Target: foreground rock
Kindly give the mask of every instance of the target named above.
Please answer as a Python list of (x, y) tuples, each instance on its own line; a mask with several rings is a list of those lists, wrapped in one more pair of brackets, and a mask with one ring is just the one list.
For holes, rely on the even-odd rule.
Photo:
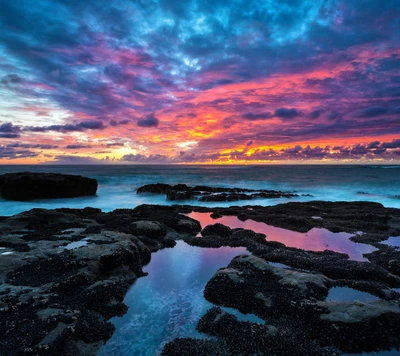
[[(381, 349), (396, 347), (400, 344), (400, 336), (397, 331), (400, 324), (400, 308), (398, 299), (390, 301), (382, 300), (366, 303), (325, 301), (329, 288), (338, 282), (320, 274), (273, 266), (263, 259), (253, 256), (242, 255), (234, 258), (227, 267), (219, 270), (208, 283), (205, 289), (204, 296), (213, 303), (238, 309), (244, 313), (254, 313), (266, 321), (265, 325), (237, 322), (234, 318), (218, 309), (210, 310), (197, 325), (199, 330), (220, 338), (228, 345), (228, 349), (231, 355), (273, 354), (296, 355), (323, 355), (336, 354), (335, 349), (347, 352), (375, 351)], [(283, 335), (290, 333), (289, 342)], [(298, 349), (295, 344), (303, 346)]]
[(26, 201), (36, 199), (71, 198), (75, 197), (96, 195), (97, 187), (97, 180), (76, 175), (70, 175), (54, 173), (43, 173), (23, 172), (21, 173), (13, 173), (5, 174), (0, 176), (0, 188), (1, 196), (5, 199), (11, 200)]
[[(128, 308), (122, 303), (127, 290), (136, 279), (143, 276), (142, 266), (150, 261), (152, 251), (176, 245), (174, 239), (184, 237), (190, 232), (194, 235), (201, 230), (199, 223), (182, 215), (169, 212), (170, 220), (166, 226), (162, 221), (153, 221), (148, 213), (122, 210), (106, 214), (97, 209), (62, 209), (56, 210), (34, 209), (3, 220), (0, 224), (0, 305), (0, 355), (95, 355), (97, 351), (112, 334), (115, 328), (107, 319), (116, 316), (122, 316)], [(168, 220), (167, 215), (160, 213), (158, 218)]]
[[(400, 287), (400, 277), (398, 267), (398, 250), (380, 242), (398, 233), (400, 213), (397, 209), (386, 209), (379, 204), (313, 202), (285, 204), (273, 207), (256, 207), (206, 208), (183, 206), (159, 206), (143, 205), (133, 209), (119, 209), (106, 214), (95, 208), (46, 210), (35, 209), (0, 220), (0, 355), (94, 355), (113, 333), (115, 327), (108, 321), (111, 317), (123, 315), (126, 311), (123, 299), (130, 285), (144, 274), (141, 268), (150, 261), (152, 252), (175, 245), (178, 238), (192, 245), (205, 247), (244, 246), (254, 255), (237, 257), (226, 267), (216, 272), (205, 288), (205, 297), (214, 304), (232, 307), (246, 313), (253, 313), (265, 320), (265, 324), (242, 322), (219, 308), (213, 308), (199, 321), (198, 330), (213, 336), (212, 340), (177, 339), (166, 345), (163, 355), (337, 355), (343, 351), (354, 352), (379, 350), (400, 345), (398, 331), (400, 320), (399, 294), (392, 289)], [(233, 214), (243, 220), (252, 219), (302, 231), (316, 227), (325, 227), (336, 231), (365, 232), (354, 236), (358, 241), (373, 244), (378, 250), (367, 256), (371, 262), (350, 261), (347, 255), (330, 251), (315, 252), (286, 247), (250, 230), (230, 228), (216, 222), (202, 229), (199, 222), (184, 215), (194, 210), (212, 213), (214, 217)], [(329, 289), (336, 286), (347, 286), (376, 295), (381, 300), (369, 303), (352, 302), (340, 303), (325, 301)], [(271, 265), (271, 261), (289, 265), (284, 268)], [(196, 237), (201, 230), (203, 237)], [(324, 219), (312, 219), (319, 215)]]
[(193, 199), (201, 201), (214, 202), (222, 202), (243, 200), (280, 198), (291, 198), (299, 195), (293, 193), (270, 190), (258, 190), (235, 188), (226, 188), (216, 187), (200, 186), (190, 187), (185, 184), (171, 185), (160, 183), (148, 184), (137, 189), (137, 194), (146, 193), (151, 193), (155, 194), (166, 195), (167, 200), (175, 201), (176, 200), (184, 200)]

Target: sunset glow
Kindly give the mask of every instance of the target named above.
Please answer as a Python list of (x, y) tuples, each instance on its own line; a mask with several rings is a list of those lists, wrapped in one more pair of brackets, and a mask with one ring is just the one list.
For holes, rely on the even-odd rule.
[(0, 164), (56, 163), (60, 164), (211, 163), (221, 164), (286, 163), (400, 163), (400, 1), (287, 0), (283, 1), (155, 1), (39, 1), (18, 0), (0, 2)]

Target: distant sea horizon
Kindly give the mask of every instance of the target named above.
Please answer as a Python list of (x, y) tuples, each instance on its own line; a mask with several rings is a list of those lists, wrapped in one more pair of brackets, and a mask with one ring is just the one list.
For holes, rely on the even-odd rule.
[[(151, 164), (95, 164), (76, 165), (56, 164), (17, 165), (0, 165), (0, 174), (24, 171), (75, 174), (95, 178), (99, 183), (97, 196), (67, 199), (37, 200), (27, 202), (7, 201), (0, 198), (0, 215), (7, 216), (34, 208), (42, 208), (51, 209), (63, 207), (75, 208), (96, 207), (106, 212), (119, 208), (134, 208), (141, 204), (154, 204), (165, 205), (180, 204), (210, 206), (274, 205), (294, 201), (302, 202), (315, 200), (332, 201), (367, 201), (380, 203), (387, 207), (400, 208), (400, 165), (394, 164), (285, 164), (226, 164), (222, 165), (208, 164)], [(135, 194), (138, 187), (149, 183), (185, 184), (192, 186), (199, 185), (277, 190), (297, 193), (297, 198), (262, 199), (231, 202), (200, 202), (196, 200), (168, 201), (165, 196), (148, 194), (141, 195)]]

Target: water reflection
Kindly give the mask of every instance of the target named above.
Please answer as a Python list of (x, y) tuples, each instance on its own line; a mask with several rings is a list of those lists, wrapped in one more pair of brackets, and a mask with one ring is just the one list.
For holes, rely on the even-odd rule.
[(381, 242), (384, 244), (386, 244), (395, 247), (400, 247), (400, 236), (393, 236), (388, 239), (384, 241)]
[(348, 302), (352, 302), (356, 300), (363, 302), (369, 302), (379, 300), (379, 298), (369, 293), (364, 292), (356, 290), (352, 288), (346, 287), (334, 287), (329, 289), (328, 296), (326, 297), (326, 301)]
[[(113, 318), (112, 322), (116, 326), (116, 330), (112, 337), (100, 351), (98, 355), (128, 355), (143, 356), (159, 354), (166, 343), (171, 340), (178, 337), (187, 337), (202, 338), (207, 336), (197, 332), (195, 328), (198, 321), (212, 305), (204, 299), (203, 292), (205, 285), (218, 269), (227, 265), (233, 257), (247, 252), (244, 248), (236, 248), (224, 247), (216, 249), (192, 247), (179, 240), (177, 244), (173, 249), (165, 249), (152, 254), (151, 262), (143, 269), (150, 274), (145, 277), (138, 279), (129, 290), (124, 300), (129, 307), (128, 312), (121, 318)], [(261, 319), (251, 315), (244, 315), (233, 309), (228, 309), (229, 312), (239, 316), (241, 320), (248, 320), (264, 323)]]
[(352, 260), (363, 261), (368, 261), (362, 255), (368, 253), (378, 250), (370, 245), (352, 242), (349, 238), (354, 235), (344, 232), (334, 233), (326, 229), (320, 228), (314, 228), (306, 233), (302, 233), (272, 226), (264, 223), (255, 221), (250, 219), (245, 221), (241, 221), (235, 216), (226, 216), (216, 219), (211, 218), (209, 213), (191, 212), (188, 216), (199, 221), (203, 229), (207, 225), (218, 223), (217, 222), (233, 228), (241, 228), (253, 230), (258, 233), (262, 233), (266, 235), (268, 241), (277, 241), (282, 243), (289, 247), (294, 247), (305, 250), (318, 251), (330, 250), (336, 252), (347, 253)]

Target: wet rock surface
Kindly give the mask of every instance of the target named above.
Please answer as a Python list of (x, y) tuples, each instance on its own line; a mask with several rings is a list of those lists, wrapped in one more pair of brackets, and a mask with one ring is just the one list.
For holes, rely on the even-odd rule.
[(5, 174), (0, 176), (0, 192), (2, 197), (8, 200), (27, 201), (35, 199), (70, 198), (75, 197), (96, 195), (97, 187), (97, 182), (95, 179), (84, 177), (77, 175), (72, 175), (52, 173), (19, 172), (21, 173), (13, 173)]
[(166, 196), (167, 200), (173, 201), (182, 200), (187, 200), (191, 199), (208, 202), (225, 202), (243, 200), (280, 198), (282, 197), (289, 198), (294, 197), (299, 195), (290, 192), (286, 192), (270, 190), (257, 190), (237, 188), (227, 188), (217, 187), (199, 186), (191, 187), (184, 184), (171, 185), (160, 183), (152, 184), (145, 185), (137, 189), (137, 194), (146, 193), (150, 193), (164, 195)]
[(196, 235), (201, 229), (198, 222), (177, 213), (166, 211), (158, 214), (160, 221), (154, 221), (155, 210), (144, 207), (135, 211), (121, 210), (106, 214), (97, 209), (61, 209), (55, 210), (35, 209), (4, 219), (0, 224), (0, 246), (11, 252), (0, 256), (0, 332), (3, 336), (0, 341), (0, 355), (94, 355), (102, 344), (111, 337), (115, 327), (107, 320), (115, 316), (121, 316), (128, 310), (123, 300), (128, 289), (137, 278), (144, 276), (142, 267), (150, 261), (152, 251), (173, 246), (176, 238), (182, 238), (189, 234)]
[[(400, 287), (399, 260), (398, 249), (380, 242), (399, 233), (400, 212), (396, 209), (386, 209), (379, 204), (361, 202), (351, 203), (309, 202), (284, 204), (273, 207), (258, 207), (205, 208), (188, 206), (163, 206), (143, 205), (133, 209), (119, 209), (106, 214), (95, 208), (46, 210), (35, 209), (0, 220), (0, 309), (0, 355), (94, 355), (102, 344), (111, 337), (115, 327), (108, 321), (111, 317), (124, 315), (127, 308), (123, 300), (128, 288), (136, 279), (145, 276), (141, 268), (150, 261), (152, 252), (175, 245), (178, 238), (192, 245), (206, 247), (245, 246), (253, 255), (235, 257), (228, 266), (216, 272), (205, 288), (205, 297), (214, 304), (232, 307), (246, 313), (253, 313), (265, 320), (265, 324), (238, 321), (235, 317), (217, 307), (213, 308), (199, 321), (198, 330), (214, 338), (210, 340), (177, 339), (166, 345), (163, 355), (335, 355), (345, 352), (373, 351), (400, 345), (398, 332), (400, 321), (399, 293), (392, 289)], [(217, 222), (202, 229), (199, 222), (184, 215), (193, 211), (208, 212), (215, 218), (224, 215), (234, 215), (242, 220), (251, 219), (298, 231), (305, 231), (314, 227), (324, 227), (333, 231), (353, 232), (355, 241), (372, 244), (379, 250), (365, 256), (370, 262), (350, 261), (347, 255), (330, 251), (315, 252), (287, 247), (281, 243), (267, 240), (265, 236), (246, 229), (232, 229)], [(381, 299), (375, 302), (362, 303), (357, 301), (342, 303), (325, 301), (329, 288), (344, 286), (371, 293)], [(289, 267), (274, 267), (270, 262), (283, 263)]]

